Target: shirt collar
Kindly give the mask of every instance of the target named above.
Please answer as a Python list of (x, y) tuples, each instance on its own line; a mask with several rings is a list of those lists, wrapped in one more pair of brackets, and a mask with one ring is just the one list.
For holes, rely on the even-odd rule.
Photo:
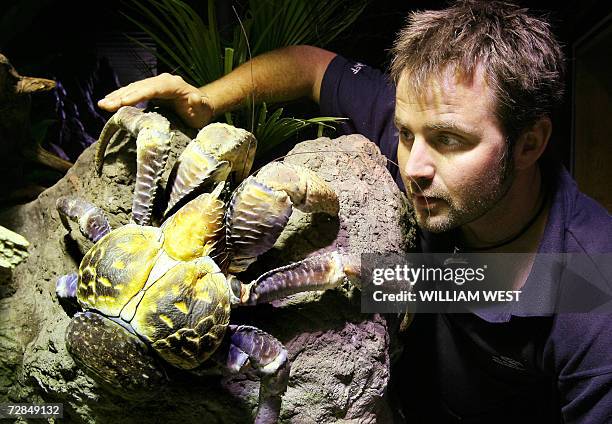
[[(536, 261), (522, 289), (520, 302), (494, 304), (483, 307), (473, 308), (472, 312), (487, 322), (495, 323), (508, 322), (512, 316), (552, 316), (555, 306), (556, 294), (559, 268), (551, 266), (549, 261), (545, 260), (540, 262)], [(544, 164), (542, 168), (542, 173), (551, 192), (552, 200), (543, 236), (538, 248), (538, 253), (544, 254), (565, 252), (565, 231), (578, 190), (576, 184), (567, 171), (562, 165)], [(434, 234), (420, 229), (420, 241), (423, 252), (453, 252), (457, 230), (439, 234)], [(533, 311), (539, 311), (536, 315)]]

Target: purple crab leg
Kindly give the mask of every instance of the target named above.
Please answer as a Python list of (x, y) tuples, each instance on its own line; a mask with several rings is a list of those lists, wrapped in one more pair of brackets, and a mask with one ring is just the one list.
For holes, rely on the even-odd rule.
[(154, 112), (144, 113), (140, 109), (128, 106), (124, 106), (117, 111), (106, 124), (100, 136), (96, 153), (96, 169), (99, 175), (102, 169), (105, 151), (111, 140), (121, 135), (121, 131), (126, 131), (131, 137), (136, 137), (137, 151), (137, 170), (132, 209), (132, 222), (141, 225), (146, 225), (150, 224), (153, 203), (158, 183), (164, 170), (173, 134), (170, 129), (170, 123), (166, 118)]
[(67, 230), (71, 230), (68, 219), (78, 223), (81, 233), (91, 241), (96, 242), (111, 230), (110, 225), (103, 211), (98, 207), (88, 202), (81, 198), (74, 196), (64, 196), (57, 199), (56, 206), (62, 223)]
[(310, 257), (298, 262), (272, 270), (262, 275), (256, 280), (249, 284), (243, 284), (240, 298), (242, 304), (251, 305), (270, 302), (299, 292), (325, 290), (337, 287), (345, 281), (349, 281), (358, 286), (360, 274), (360, 263), (358, 255), (346, 255), (335, 251), (321, 255)]
[(281, 233), (288, 221), (292, 211), (292, 206), (289, 198), (284, 192), (274, 190), (249, 177), (234, 193), (226, 213), (226, 241), (228, 257), (231, 258), (228, 269), (229, 273), (238, 273), (243, 271), (262, 254), (272, 247)]
[(255, 420), (255, 424), (270, 424), (277, 423), (280, 414), (281, 398), (286, 391), (290, 372), (290, 363), (286, 349), (277, 339), (261, 330), (251, 326), (243, 326), (229, 325), (227, 336), (230, 341), (230, 346), (223, 364), (229, 372), (236, 374), (241, 373), (249, 374), (260, 378), (259, 403)]
[(303, 167), (275, 162), (261, 169), (257, 175), (247, 178), (235, 191), (226, 214), (226, 223), (227, 233), (226, 238), (230, 260), (228, 272), (238, 273), (243, 271), (262, 254), (272, 247), (285, 227), (294, 207), (304, 212), (320, 212), (337, 216), (339, 209), (338, 198), (333, 190), (315, 173)]
[(59, 277), (56, 283), (56, 294), (58, 298), (72, 299), (76, 298), (78, 278), (78, 273), (74, 272), (74, 273), (69, 274)]

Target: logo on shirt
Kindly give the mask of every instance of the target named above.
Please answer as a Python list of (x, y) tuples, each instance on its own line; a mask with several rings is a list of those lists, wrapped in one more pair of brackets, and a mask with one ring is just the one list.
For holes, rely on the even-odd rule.
[(525, 371), (525, 366), (520, 362), (508, 357), (504, 356), (493, 356), (492, 359), (495, 362), (501, 365), (521, 371)]
[(356, 62), (351, 69), (352, 73), (356, 75), (362, 68), (366, 66), (366, 65), (359, 62)]

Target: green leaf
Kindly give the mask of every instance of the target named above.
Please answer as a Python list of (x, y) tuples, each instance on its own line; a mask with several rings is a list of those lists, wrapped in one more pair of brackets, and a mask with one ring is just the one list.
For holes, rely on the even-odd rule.
[[(245, 16), (235, 22), (230, 41), (223, 40), (218, 29), (214, 0), (208, 0), (206, 17), (200, 17), (184, 0), (127, 0), (135, 16), (125, 16), (132, 22), (148, 34), (157, 45), (157, 50), (153, 50), (158, 59), (192, 85), (201, 86), (214, 81), (250, 59), (250, 54), (257, 55), (264, 52), (290, 45), (305, 44), (324, 46), (330, 42), (355, 21), (367, 4), (367, 0), (245, 0), (248, 4)], [(250, 99), (245, 99), (246, 109), (225, 114), (225, 120), (232, 125), (241, 125), (254, 132), (259, 142), (260, 150), (264, 152), (293, 137), (301, 130), (314, 125), (318, 125), (318, 134), (323, 134), (323, 129), (333, 129), (333, 124), (341, 118), (323, 117), (304, 119), (283, 117), (283, 108), (277, 108), (270, 115), (267, 104), (253, 105)], [(137, 40), (132, 40), (140, 45), (152, 50)]]
[(346, 119), (345, 118), (327, 117), (321, 117), (306, 119), (302, 119), (282, 117), (283, 108), (276, 109), (270, 116), (267, 116), (267, 106), (263, 103), (259, 113), (258, 123), (254, 134), (259, 141), (259, 148), (258, 155), (263, 154), (290, 138), (298, 134), (299, 131), (313, 125), (319, 126), (320, 132), (323, 127), (335, 130), (334, 124)]

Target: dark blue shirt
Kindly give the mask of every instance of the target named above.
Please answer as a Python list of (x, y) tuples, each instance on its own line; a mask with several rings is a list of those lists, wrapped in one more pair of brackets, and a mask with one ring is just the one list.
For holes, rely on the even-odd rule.
[[(534, 313), (510, 307), (467, 314), (418, 314), (406, 335), (404, 353), (393, 370), (391, 388), (407, 421), (419, 423), (459, 422), (464, 423), (541, 423), (556, 422), (579, 423), (612, 423), (612, 315), (608, 313)], [(345, 133), (361, 133), (377, 144), (389, 161), (389, 169), (399, 186), (403, 188), (397, 165), (397, 131), (394, 126), (395, 86), (382, 73), (363, 64), (338, 56), (330, 64), (322, 82), (320, 104), (323, 115), (349, 117), (340, 129)], [(552, 203), (544, 233), (538, 249), (539, 253), (573, 252), (586, 256), (612, 252), (612, 217), (597, 203), (580, 192), (569, 174), (561, 166), (547, 165), (543, 169)], [(558, 279), (550, 273), (540, 273), (534, 268), (523, 288), (523, 295), (545, 304), (559, 294)], [(424, 251), (443, 251), (452, 249), (452, 234), (437, 235), (421, 232), (421, 244)], [(597, 262), (596, 271), (608, 282), (612, 274), (612, 263)]]

